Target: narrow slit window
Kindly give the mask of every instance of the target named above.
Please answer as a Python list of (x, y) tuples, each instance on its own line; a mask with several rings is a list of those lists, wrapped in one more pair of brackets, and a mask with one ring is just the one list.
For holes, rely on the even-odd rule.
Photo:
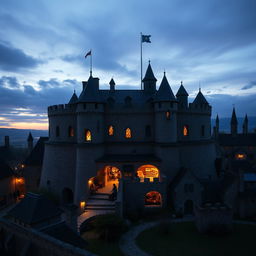
[(91, 131), (87, 129), (85, 129), (85, 141), (91, 141), (92, 139)]
[(128, 139), (132, 137), (132, 133), (130, 128), (127, 128), (125, 131), (125, 138), (129, 138)]
[(114, 128), (111, 124), (111, 126), (109, 126), (108, 133), (109, 136), (113, 136), (114, 134)]
[(183, 136), (188, 136), (189, 134), (189, 128), (186, 124), (183, 128)]

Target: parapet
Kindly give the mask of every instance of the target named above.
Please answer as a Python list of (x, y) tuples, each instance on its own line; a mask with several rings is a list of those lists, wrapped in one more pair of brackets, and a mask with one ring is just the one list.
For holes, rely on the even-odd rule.
[(49, 117), (51, 115), (61, 114), (74, 113), (76, 112), (76, 105), (74, 104), (60, 104), (58, 105), (53, 105), (48, 107), (48, 113)]

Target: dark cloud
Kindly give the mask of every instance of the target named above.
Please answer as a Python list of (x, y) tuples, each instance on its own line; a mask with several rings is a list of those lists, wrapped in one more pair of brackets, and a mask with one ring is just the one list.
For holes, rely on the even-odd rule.
[(36, 94), (36, 90), (30, 85), (24, 85), (24, 93), (30, 95), (35, 95)]
[(44, 88), (49, 87), (53, 87), (60, 86), (60, 82), (56, 80), (58, 79), (56, 78), (51, 78), (51, 79), (47, 81), (45, 80), (39, 80), (38, 83), (40, 86), (40, 87)]
[(35, 68), (41, 61), (38, 60), (26, 54), (21, 50), (13, 47), (12, 46), (1, 41), (0, 42), (0, 69), (7, 71), (18, 71), (21, 69)]
[(256, 86), (256, 81), (251, 81), (250, 83), (242, 87), (241, 90), (245, 90), (250, 89)]
[(0, 79), (0, 86), (12, 88), (19, 88), (20, 85), (19, 84), (16, 77), (10, 76), (2, 76)]

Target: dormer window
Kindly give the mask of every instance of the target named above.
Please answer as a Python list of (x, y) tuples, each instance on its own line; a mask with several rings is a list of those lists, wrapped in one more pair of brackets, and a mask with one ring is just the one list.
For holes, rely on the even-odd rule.
[(89, 142), (90, 140), (91, 142), (92, 138), (91, 131), (87, 129), (85, 129), (85, 141)]
[(169, 120), (170, 120), (171, 113), (169, 112), (171, 111), (167, 111), (166, 114), (166, 119)]
[(188, 125), (185, 125), (183, 128), (183, 136), (188, 136), (189, 134), (189, 129)]
[(113, 136), (114, 134), (114, 129), (112, 125), (110, 126), (109, 126), (108, 130), (108, 134), (109, 136)]
[(128, 127), (125, 131), (125, 138), (126, 138), (128, 139), (132, 137), (131, 129), (129, 128)]

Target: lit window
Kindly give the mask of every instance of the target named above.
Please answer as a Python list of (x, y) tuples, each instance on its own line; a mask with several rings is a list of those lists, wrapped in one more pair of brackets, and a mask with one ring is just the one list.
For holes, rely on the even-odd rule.
[(235, 155), (235, 158), (238, 160), (242, 160), (246, 159), (246, 154), (242, 153), (239, 153)]
[(109, 125), (108, 134), (109, 136), (113, 136), (114, 134), (114, 129), (112, 125), (110, 127)]
[(74, 128), (70, 126), (69, 125), (68, 132), (68, 136), (70, 137), (74, 137)]
[(125, 138), (131, 138), (132, 136), (131, 129), (129, 128), (128, 127), (125, 131)]
[(186, 124), (183, 128), (183, 134), (184, 136), (188, 136), (189, 134), (188, 126)]
[(171, 115), (170, 111), (167, 111), (166, 114), (166, 119), (168, 119), (169, 120)]
[(90, 130), (87, 130), (86, 128), (85, 133), (85, 141), (91, 141), (92, 138)]
[(161, 206), (161, 194), (159, 192), (155, 191), (150, 191), (152, 192), (148, 192), (145, 197), (145, 206)]
[(144, 178), (149, 178), (149, 181), (152, 182), (154, 181), (154, 178), (158, 178), (159, 177), (159, 173), (158, 168), (152, 165), (144, 165), (140, 167), (139, 167), (137, 171), (137, 176), (139, 177), (141, 182), (144, 182)]

